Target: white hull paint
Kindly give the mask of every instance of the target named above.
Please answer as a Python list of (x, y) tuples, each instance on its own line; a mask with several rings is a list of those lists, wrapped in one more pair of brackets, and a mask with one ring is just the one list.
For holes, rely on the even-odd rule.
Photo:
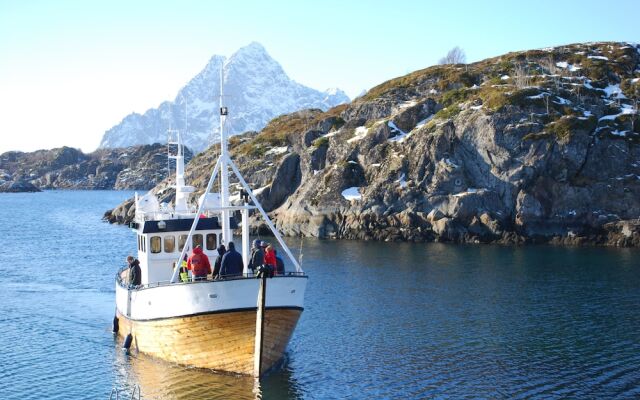
[[(193, 282), (189, 283), (161, 285), (129, 290), (116, 283), (116, 303), (118, 311), (123, 315), (132, 320), (151, 320), (189, 316), (207, 313), (249, 309), (256, 309), (258, 298), (259, 279), (244, 278), (242, 279)], [(307, 278), (299, 276), (277, 276), (267, 280), (266, 308), (296, 308), (303, 309)]]

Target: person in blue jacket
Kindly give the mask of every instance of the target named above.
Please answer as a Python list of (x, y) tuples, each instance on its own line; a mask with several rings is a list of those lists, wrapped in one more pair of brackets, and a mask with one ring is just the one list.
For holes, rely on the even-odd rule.
[(242, 257), (235, 249), (235, 245), (233, 242), (229, 242), (227, 252), (223, 255), (221, 263), (220, 273), (220, 277), (224, 278), (228, 277), (237, 276), (241, 276), (243, 273), (243, 269), (244, 267)]

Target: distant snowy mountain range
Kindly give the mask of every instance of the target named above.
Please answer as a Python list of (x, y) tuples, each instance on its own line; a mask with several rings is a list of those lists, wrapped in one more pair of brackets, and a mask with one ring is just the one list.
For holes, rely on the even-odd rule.
[(174, 101), (165, 101), (156, 108), (149, 109), (143, 114), (133, 113), (127, 116), (117, 125), (107, 131), (101, 140), (100, 148), (124, 147), (141, 144), (162, 143), (167, 142), (167, 129), (172, 128), (184, 130), (185, 122), (185, 109), (187, 114), (187, 128), (183, 138), (186, 145), (197, 152), (204, 150), (219, 137), (219, 114), (220, 70), (223, 70), (225, 104), (230, 110), (226, 128), (231, 135), (248, 131), (260, 131), (268, 121), (279, 115), (302, 109), (317, 108), (324, 110), (351, 100), (341, 89), (331, 89), (321, 92), (297, 83), (289, 78), (278, 62), (272, 59), (261, 44), (254, 42), (240, 49), (230, 57), (214, 55), (204, 69), (179, 91)]

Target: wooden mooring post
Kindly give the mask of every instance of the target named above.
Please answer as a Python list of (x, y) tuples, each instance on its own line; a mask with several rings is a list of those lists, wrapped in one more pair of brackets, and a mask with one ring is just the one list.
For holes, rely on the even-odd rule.
[(262, 363), (264, 331), (264, 317), (265, 309), (266, 291), (267, 271), (261, 271), (260, 283), (257, 302), (256, 331), (255, 339), (254, 360), (254, 377), (260, 377), (262, 373), (261, 368)]

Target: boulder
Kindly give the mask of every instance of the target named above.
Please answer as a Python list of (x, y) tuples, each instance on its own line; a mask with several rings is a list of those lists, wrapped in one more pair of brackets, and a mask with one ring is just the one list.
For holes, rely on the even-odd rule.
[(28, 181), (24, 180), (19, 180), (17, 181), (6, 181), (0, 184), (0, 192), (12, 193), (27, 192), (40, 192), (41, 190), (34, 185)]

